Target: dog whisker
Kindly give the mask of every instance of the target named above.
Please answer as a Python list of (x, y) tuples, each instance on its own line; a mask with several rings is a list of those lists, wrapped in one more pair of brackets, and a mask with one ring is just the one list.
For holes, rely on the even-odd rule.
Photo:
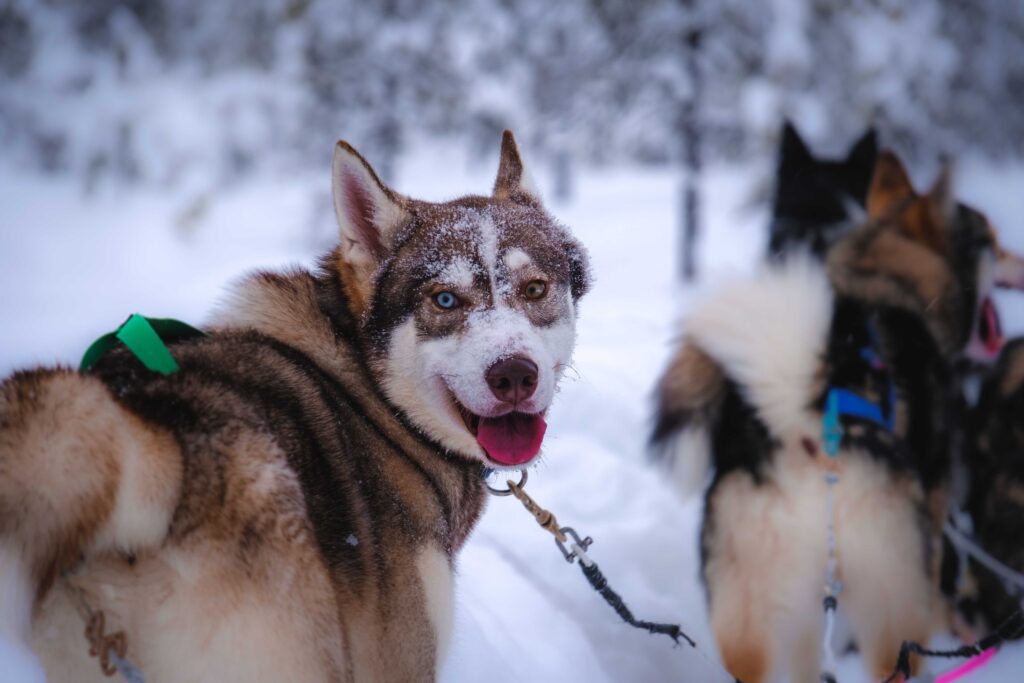
[(555, 365), (555, 371), (557, 372), (561, 370), (572, 371), (575, 376), (571, 380), (576, 381), (582, 380), (582, 375), (579, 371), (574, 364), (568, 363), (559, 363)]

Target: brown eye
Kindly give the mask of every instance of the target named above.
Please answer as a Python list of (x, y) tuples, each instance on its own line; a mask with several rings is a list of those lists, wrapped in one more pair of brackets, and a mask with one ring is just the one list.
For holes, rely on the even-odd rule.
[(526, 284), (523, 289), (523, 293), (526, 298), (532, 300), (539, 300), (545, 296), (547, 289), (547, 283), (541, 280), (533, 280)]

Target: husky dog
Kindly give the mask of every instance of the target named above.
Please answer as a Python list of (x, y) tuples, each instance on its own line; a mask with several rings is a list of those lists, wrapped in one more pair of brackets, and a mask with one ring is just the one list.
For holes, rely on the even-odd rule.
[[(843, 586), (839, 601), (872, 674), (883, 679), (893, 668), (902, 639), (927, 640), (934, 622), (937, 529), (945, 515), (944, 492), (950, 455), (945, 435), (952, 360), (963, 348), (990, 349), (993, 341), (980, 338), (988, 291), (998, 279), (1019, 280), (1022, 262), (999, 249), (987, 221), (978, 212), (952, 201), (946, 174), (927, 195), (917, 195), (896, 156), (881, 154), (866, 204), (870, 220), (831, 249), (826, 269), (808, 255), (767, 266), (757, 277), (728, 286), (691, 312), (681, 344), (659, 383), (653, 445), (681, 489), (689, 492), (703, 483), (710, 465), (715, 469), (706, 495), (700, 546), (712, 627), (726, 668), (746, 683), (771, 681), (788, 672), (795, 683), (818, 681), (824, 578), (826, 574), (826, 473), (838, 474), (833, 505), (839, 576)], [(865, 409), (859, 412), (831, 407), (835, 390)], [(825, 411), (834, 415), (841, 437), (830, 446)]]
[[(998, 361), (984, 381), (978, 402), (971, 412), (964, 460), (969, 474), (969, 490), (966, 509), (970, 516), (975, 539), (989, 553), (1016, 572), (1024, 572), (1024, 542), (1020, 536), (1024, 520), (1024, 433), (1020, 430), (1024, 422), (1024, 339), (1015, 339), (1006, 345)], [(961, 613), (970, 625), (986, 632), (1000, 625), (1020, 607), (1022, 597), (1006, 587), (1001, 579), (981, 564), (973, 560), (967, 565), (968, 571), (960, 585), (966, 588), (957, 597)], [(957, 572), (956, 562), (947, 562), (947, 569)], [(955, 587), (947, 585), (947, 591)]]
[(588, 286), (588, 262), (582, 246), (545, 211), (524, 170), (514, 137), (506, 130), (493, 194), (432, 203), (406, 198), (384, 185), (367, 162), (348, 143), (338, 142), (333, 160), (333, 190), (341, 243), (321, 260), (319, 270), (257, 273), (243, 280), (207, 328), (210, 335), (170, 345), (181, 371), (165, 376), (149, 372), (126, 350), (110, 352), (88, 374), (62, 368), (18, 372), (0, 384), (0, 635), (30, 643), (52, 681), (105, 680), (82, 635), (81, 612), (104, 615), (106, 631), (125, 633), (128, 659), (148, 681), (433, 681), (450, 635), (453, 562), (485, 505), (484, 469), (525, 468), (538, 456), (545, 428), (544, 417), (574, 346), (576, 307)]
[(851, 147), (844, 160), (820, 159), (814, 156), (794, 126), (787, 120), (783, 126), (770, 231), (769, 255), (780, 256), (796, 248), (803, 248), (822, 258), (833, 243), (862, 218), (869, 186), (878, 153), (876, 132), (873, 128), (868, 130)]

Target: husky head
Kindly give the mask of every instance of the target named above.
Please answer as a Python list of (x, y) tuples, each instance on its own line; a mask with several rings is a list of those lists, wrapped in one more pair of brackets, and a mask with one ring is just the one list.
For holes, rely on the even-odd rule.
[(997, 358), (1003, 343), (998, 316), (989, 294), (995, 286), (1024, 289), (1024, 260), (1000, 247), (995, 230), (982, 213), (953, 199), (950, 168), (945, 167), (931, 189), (923, 195), (916, 192), (902, 163), (894, 153), (885, 150), (879, 157), (867, 198), (868, 224), (835, 247), (829, 258), (833, 278), (841, 289), (854, 289), (866, 297), (913, 309), (925, 319), (940, 345), (950, 356), (963, 352), (973, 361), (988, 363)]
[(503, 137), (498, 175), (491, 196), (466, 196), (439, 204), (409, 199), (385, 186), (368, 163), (346, 142), (338, 142), (333, 160), (333, 195), (341, 236), (337, 265), (384, 393), (421, 431), (451, 451), (479, 459), (492, 468), (522, 468), (538, 455), (546, 427), (544, 418), (574, 347), (576, 306), (589, 285), (587, 256), (582, 246), (546, 212), (524, 168), (515, 139), (508, 130)]
[(827, 160), (815, 157), (792, 124), (787, 121), (784, 125), (778, 165), (769, 251), (774, 255), (779, 255), (796, 246), (805, 247), (821, 257), (843, 231), (853, 225), (863, 210), (877, 155), (877, 139), (874, 129), (869, 129), (850, 149), (845, 159)]

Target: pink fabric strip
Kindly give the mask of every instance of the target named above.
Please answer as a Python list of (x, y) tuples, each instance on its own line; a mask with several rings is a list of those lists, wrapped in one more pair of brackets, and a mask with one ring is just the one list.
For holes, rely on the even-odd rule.
[(972, 658), (960, 666), (941, 675), (935, 679), (935, 683), (952, 683), (958, 680), (986, 664), (995, 656), (997, 649), (993, 647)]

